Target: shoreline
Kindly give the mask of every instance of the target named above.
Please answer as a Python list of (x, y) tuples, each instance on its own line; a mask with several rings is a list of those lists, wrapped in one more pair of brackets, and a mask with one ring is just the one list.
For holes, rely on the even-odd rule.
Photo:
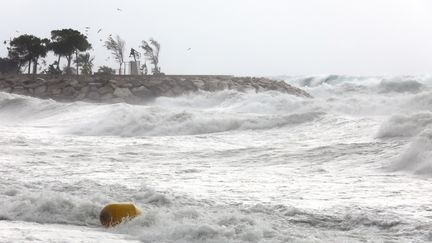
[(154, 98), (163, 96), (168, 97), (173, 97), (185, 94), (201, 91), (215, 92), (226, 90), (233, 90), (241, 92), (253, 91), (254, 92), (276, 91), (301, 97), (312, 98), (312, 96), (302, 89), (292, 86), (282, 81), (272, 80), (268, 78), (254, 77), (238, 77), (227, 75), (165, 75), (161, 76), (111, 75), (50, 75), (42, 74), (38, 75), (8, 74), (0, 74), (0, 91), (65, 102), (80, 101), (84, 101), (104, 103), (113, 103), (124, 102), (134, 104), (138, 104)]

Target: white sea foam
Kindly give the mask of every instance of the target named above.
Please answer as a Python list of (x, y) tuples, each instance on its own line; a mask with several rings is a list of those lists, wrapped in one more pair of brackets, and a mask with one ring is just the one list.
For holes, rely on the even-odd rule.
[[(42, 237), (45, 241), (94, 242), (96, 238), (105, 239), (137, 240), (144, 242), (212, 242), (363, 242), (373, 239), (377, 241), (430, 242), (430, 193), (432, 186), (429, 179), (400, 172), (409, 171), (431, 177), (431, 116), (430, 80), (423, 77), (360, 77), (328, 76), (286, 81), (301, 83), (316, 98), (308, 99), (275, 92), (245, 93), (226, 91), (212, 93), (202, 92), (176, 97), (161, 97), (141, 106), (126, 104), (94, 104), (81, 102), (63, 103), (0, 92), (0, 219), (17, 227), (0, 230), (9, 239), (32, 240), (43, 227), (54, 238)], [(118, 201), (135, 203), (144, 214), (113, 229), (100, 228), (97, 215), (105, 204)], [(409, 92), (410, 80), (421, 83), (419, 91)], [(41, 223), (40, 227), (27, 226), (20, 221)], [(21, 238), (14, 238), (13, 234), (22, 234)], [(386, 82), (398, 83), (395, 88)], [(73, 232), (85, 232), (74, 237)]]
[[(400, 218), (380, 213), (350, 210), (346, 214), (332, 215), (328, 212), (314, 211), (304, 211), (297, 208), (280, 205), (238, 205), (216, 204), (206, 201), (198, 201), (177, 195), (174, 200), (163, 194), (157, 193), (147, 187), (142, 192), (127, 190), (137, 206), (142, 209), (143, 214), (132, 220), (123, 223), (112, 229), (99, 228), (99, 236), (103, 236), (102, 232), (125, 234), (132, 240), (136, 239), (142, 242), (280, 242), (290, 239), (296, 241), (304, 240), (307, 242), (315, 238), (314, 233), (306, 230), (307, 226), (312, 226), (324, 229), (339, 229), (343, 231), (355, 229), (359, 227), (377, 227), (383, 229), (389, 229), (404, 223)], [(45, 224), (59, 224), (81, 226), (87, 226), (79, 229), (88, 233), (84, 235), (92, 235), (99, 223), (98, 218), (98, 213), (110, 197), (124, 198), (121, 190), (115, 190), (111, 193), (119, 195), (93, 195), (92, 198), (70, 195), (66, 192), (57, 192), (46, 190), (40, 193), (21, 190), (5, 197), (2, 195), (0, 214), (1, 220), (35, 222)], [(322, 239), (338, 239), (343, 241), (350, 239), (338, 234), (321, 235)], [(150, 198), (162, 197), (171, 203), (156, 203)], [(28, 237), (39, 235), (28, 228), (22, 235), (32, 233)], [(88, 191), (84, 184), (80, 183), (80, 191)], [(69, 234), (68, 228), (63, 230)]]

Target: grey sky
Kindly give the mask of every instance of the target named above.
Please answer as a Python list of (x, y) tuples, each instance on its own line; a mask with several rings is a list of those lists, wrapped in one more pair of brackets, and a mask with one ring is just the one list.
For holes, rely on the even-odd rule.
[[(107, 34), (119, 34), (127, 43), (127, 48), (138, 48), (141, 40), (153, 37), (160, 42), (162, 46), (160, 62), (163, 72), (174, 74), (296, 75), (303, 74), (346, 74), (357, 75), (406, 74), (421, 74), (432, 73), (432, 1), (428, 0), (244, 0), (78, 0), (71, 1), (50, 0), (15, 0), (2, 2), (0, 37), (5, 40), (23, 33), (29, 33), (42, 37), (49, 37), (50, 30), (70, 27), (84, 32), (86, 26), (90, 26), (89, 39), (94, 46), (92, 53), (96, 58), (96, 67), (105, 63), (109, 53), (98, 39), (106, 40)], [(4, 45), (0, 49), (0, 56), (6, 56), (6, 49)], [(114, 62), (108, 61), (108, 66), (117, 67)], [(104, 28), (100, 34), (96, 33), (99, 28)]]

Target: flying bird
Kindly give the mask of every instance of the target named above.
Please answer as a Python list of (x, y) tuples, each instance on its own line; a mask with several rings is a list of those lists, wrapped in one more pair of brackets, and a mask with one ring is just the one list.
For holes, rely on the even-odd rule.
[(187, 51), (190, 51), (191, 49), (192, 48), (188, 48)]
[(85, 29), (90, 29), (92, 27), (85, 27)]
[(118, 8), (117, 7), (117, 11), (122, 11), (122, 9)]
[(19, 33), (19, 31), (17, 30), (14, 32)]
[(3, 43), (4, 43), (5, 46), (7, 43), (6, 39)]
[(96, 32), (99, 33), (102, 31), (102, 28), (101, 28)]

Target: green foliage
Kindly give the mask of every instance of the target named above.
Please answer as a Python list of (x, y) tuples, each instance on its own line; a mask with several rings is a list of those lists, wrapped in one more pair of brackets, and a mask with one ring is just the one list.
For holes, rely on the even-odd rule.
[(41, 39), (32, 35), (22, 35), (15, 38), (10, 42), (10, 46), (8, 49), (9, 54), (8, 54), (11, 59), (18, 63), (20, 67), (28, 62), (28, 74), (30, 71), (31, 63), (33, 63), (33, 73), (36, 73), (37, 70), (38, 60), (41, 57), (45, 57), (48, 51), (48, 47), (50, 42), (48, 39)]
[(67, 75), (74, 74), (76, 73), (76, 69), (75, 68), (71, 66), (72, 67), (64, 66), (62, 70), (63, 70), (63, 74), (69, 74)]
[(83, 54), (79, 54), (75, 60), (75, 63), (77, 63), (81, 65), (81, 74), (87, 75), (91, 75), (92, 73), (93, 63), (94, 59), (95, 58), (90, 56), (90, 53), (87, 53)]
[(115, 70), (107, 66), (103, 66), (99, 67), (99, 68), (96, 74), (103, 75), (111, 75), (115, 74)]
[(158, 67), (159, 62), (160, 44), (155, 40), (151, 38), (149, 42), (143, 40), (142, 43), (142, 45), (140, 47), (144, 50), (144, 54), (146, 58), (150, 61), (150, 63), (154, 66), (152, 71), (154, 75), (156, 75), (161, 74), (161, 70), (159, 66)]
[(122, 65), (124, 62), (125, 42), (125, 41), (121, 39), (119, 35), (117, 35), (115, 39), (110, 36), (106, 42), (105, 40), (105, 46), (109, 51), (110, 49), (111, 53), (115, 59), (119, 64), (119, 76), (122, 72), (121, 73), (122, 67), (121, 69)]
[(47, 74), (54, 75), (60, 75), (62, 73), (60, 69), (59, 70), (57, 61), (54, 61), (54, 63), (49, 65), (47, 70), (45, 70), (46, 75)]
[(51, 38), (52, 42), (50, 46), (51, 50), (57, 55), (59, 56), (58, 68), (60, 64), (60, 58), (65, 56), (68, 62), (66, 70), (66, 73), (70, 74), (71, 69), (70, 65), (71, 65), (72, 58), (74, 53), (86, 51), (92, 48), (91, 44), (88, 41), (86, 36), (76, 30), (70, 29), (64, 29), (60, 30), (55, 30), (51, 31)]

